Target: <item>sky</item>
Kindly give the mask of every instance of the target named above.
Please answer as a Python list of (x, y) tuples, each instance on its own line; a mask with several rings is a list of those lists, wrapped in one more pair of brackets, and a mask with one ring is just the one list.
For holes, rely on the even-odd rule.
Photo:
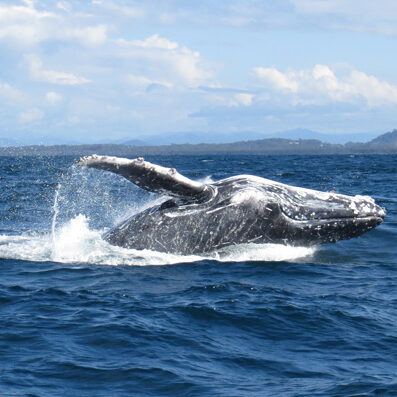
[(11, 138), (39, 142), (42, 137), (49, 137), (55, 141), (86, 142), (120, 139), (179, 132), (226, 134), (249, 131), (269, 134), (290, 129), (305, 128), (329, 134), (364, 133), (383, 133), (397, 127), (397, 2), (393, 0), (230, 0), (226, 1), (200, 0), (196, 1), (170, 0), (72, 0), (68, 1), (28, 0), (0, 0), (0, 138)]

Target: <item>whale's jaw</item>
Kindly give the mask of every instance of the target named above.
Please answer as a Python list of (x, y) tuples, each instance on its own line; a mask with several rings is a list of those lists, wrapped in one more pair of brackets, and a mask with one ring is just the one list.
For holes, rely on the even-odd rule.
[(294, 207), (288, 206), (281, 206), (281, 215), (287, 224), (287, 229), (289, 233), (288, 242), (294, 245), (312, 245), (348, 239), (359, 236), (371, 230), (381, 224), (385, 217), (386, 213), (384, 209), (376, 204), (372, 198), (364, 196), (359, 196), (351, 197), (332, 193), (325, 199), (318, 199), (314, 200), (309, 198), (308, 203)]
[(335, 242), (361, 236), (363, 234), (375, 228), (383, 222), (383, 218), (374, 216), (368, 217), (342, 218), (322, 219), (307, 221), (298, 221), (290, 219), (287, 221), (289, 225), (288, 229), (289, 233), (288, 237), (284, 242), (293, 245), (314, 245), (331, 242)]

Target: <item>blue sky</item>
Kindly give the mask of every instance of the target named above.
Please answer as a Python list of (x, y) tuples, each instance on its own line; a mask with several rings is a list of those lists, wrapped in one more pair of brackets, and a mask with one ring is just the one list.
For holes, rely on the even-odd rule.
[(245, 131), (268, 133), (296, 128), (306, 128), (330, 134), (385, 132), (397, 126), (397, 2), (393, 0), (289, 0), (269, 1), (247, 0), (214, 1), (148, 0), (143, 2), (122, 0), (51, 1), (41, 0), (0, 0), (0, 136), (40, 141), (42, 136), (73, 141), (113, 140), (171, 132), (196, 132), (231, 133)]

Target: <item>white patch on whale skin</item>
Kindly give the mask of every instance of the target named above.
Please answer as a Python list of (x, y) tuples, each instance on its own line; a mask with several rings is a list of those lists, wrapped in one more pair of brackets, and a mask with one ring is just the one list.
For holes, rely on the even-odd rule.
[(191, 210), (183, 210), (177, 211), (179, 210), (175, 210), (172, 212), (164, 212), (163, 215), (170, 218), (174, 218), (184, 216), (188, 216), (193, 214), (197, 212), (198, 211), (193, 209)]
[[(236, 189), (242, 189), (241, 192), (237, 192), (232, 199), (236, 204), (251, 200), (253, 201), (267, 201), (276, 202), (280, 204), (286, 214), (299, 220), (304, 220), (315, 216), (317, 211), (322, 211), (324, 216), (332, 217), (335, 211), (351, 211), (351, 217), (361, 217), (374, 216), (374, 209), (376, 205), (374, 199), (368, 196), (360, 195), (352, 196), (331, 192), (323, 192), (315, 190), (287, 185), (260, 177), (249, 175), (240, 175), (222, 180), (231, 182)], [(312, 213), (299, 213), (299, 208), (312, 208)], [(381, 209), (377, 208), (377, 216), (385, 216), (385, 212)], [(250, 187), (243, 189), (249, 183)]]
[(158, 175), (164, 176), (168, 176), (172, 175), (173, 180), (177, 183), (189, 185), (195, 188), (201, 188), (205, 186), (203, 183), (195, 181), (185, 177), (177, 172), (175, 168), (168, 168), (157, 165), (146, 161), (142, 158), (133, 159), (121, 158), (113, 156), (106, 156), (92, 155), (90, 156), (82, 157), (77, 163), (77, 165), (84, 166), (89, 166), (96, 163), (101, 163), (111, 165), (115, 167), (134, 165), (136, 165), (144, 169), (152, 171)]
[(264, 195), (261, 191), (256, 188), (246, 188), (235, 193), (231, 199), (231, 203), (232, 203), (236, 205), (242, 204), (244, 202), (251, 202), (251, 203), (260, 201), (264, 199)]
[[(374, 207), (376, 206), (375, 200), (369, 196), (355, 195), (357, 196), (352, 197), (349, 207), (356, 215), (360, 215), (360, 217), (373, 216)], [(378, 216), (385, 216), (386, 214), (383, 208), (378, 207)]]
[(288, 185), (261, 177), (250, 175), (238, 175), (222, 180), (222, 182), (226, 181), (235, 182), (237, 186), (239, 185), (238, 181), (243, 179), (255, 185), (260, 189), (266, 189), (266, 186), (272, 187), (278, 187), (282, 190), (293, 192), (298, 196), (305, 199), (310, 196), (316, 199), (327, 201), (331, 201), (335, 199), (345, 199), (349, 201), (354, 200), (358, 202), (361, 201), (366, 201), (370, 203), (375, 204), (374, 200), (368, 196), (357, 195), (353, 197), (348, 195), (340, 194), (332, 192), (324, 192), (306, 188), (299, 187)]

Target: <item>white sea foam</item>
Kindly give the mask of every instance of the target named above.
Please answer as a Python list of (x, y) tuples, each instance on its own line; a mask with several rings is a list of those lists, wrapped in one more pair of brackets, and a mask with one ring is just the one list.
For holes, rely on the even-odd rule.
[(244, 244), (227, 247), (218, 254), (220, 256), (217, 259), (223, 262), (261, 261), (269, 262), (272, 261), (293, 261), (302, 258), (307, 258), (307, 259), (313, 255), (316, 249), (315, 247), (301, 247), (287, 246), (279, 244), (252, 244)]
[(197, 179), (198, 182), (205, 184), (210, 184), (214, 182), (214, 180), (213, 180), (211, 175), (207, 176), (206, 176), (202, 178)]
[(64, 263), (84, 263), (108, 265), (162, 265), (191, 262), (209, 259), (225, 262), (250, 261), (291, 261), (314, 254), (314, 248), (292, 247), (274, 244), (246, 244), (225, 248), (218, 252), (202, 256), (196, 255), (184, 256), (144, 250), (127, 249), (110, 245), (102, 237), (104, 230), (93, 230), (89, 228), (88, 219), (83, 215), (78, 215), (56, 231), (54, 235), (50, 234), (28, 234), (21, 236), (0, 235), (0, 257), (2, 258), (32, 261), (52, 261)]
[[(185, 256), (145, 250), (128, 249), (110, 245), (102, 237), (107, 228), (117, 224), (128, 216), (160, 203), (167, 199), (165, 196), (154, 196), (137, 188), (123, 178), (104, 172), (76, 167), (71, 167), (58, 186), (54, 196), (53, 217), (50, 230), (46, 233), (33, 232), (20, 235), (0, 235), (0, 258), (14, 259), (40, 262), (49, 261), (64, 263), (84, 263), (110, 265), (161, 265), (211, 260), (226, 262), (243, 261), (291, 261), (314, 254), (314, 248), (292, 247), (274, 244), (248, 244), (232, 246), (210, 254)], [(209, 176), (200, 180), (201, 183), (211, 183), (213, 179)]]

